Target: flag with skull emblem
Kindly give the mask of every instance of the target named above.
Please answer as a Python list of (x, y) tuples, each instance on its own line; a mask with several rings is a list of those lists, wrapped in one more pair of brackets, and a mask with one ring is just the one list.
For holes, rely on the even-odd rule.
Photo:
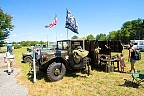
[(66, 23), (65, 28), (67, 28), (74, 32), (75, 33), (79, 34), (78, 33), (78, 25), (75, 18), (69, 10), (67, 10)]

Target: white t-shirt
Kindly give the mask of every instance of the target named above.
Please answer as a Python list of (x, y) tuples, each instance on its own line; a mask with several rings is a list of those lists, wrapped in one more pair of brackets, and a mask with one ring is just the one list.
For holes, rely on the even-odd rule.
[(6, 52), (5, 57), (8, 59), (14, 59), (14, 55), (9, 53), (10, 52)]

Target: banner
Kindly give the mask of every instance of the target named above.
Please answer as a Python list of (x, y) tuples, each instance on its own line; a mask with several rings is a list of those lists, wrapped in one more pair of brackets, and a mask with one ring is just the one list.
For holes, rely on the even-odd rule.
[(74, 32), (75, 33), (79, 34), (78, 33), (78, 25), (75, 18), (69, 10), (67, 10), (66, 23), (65, 28), (67, 28)]

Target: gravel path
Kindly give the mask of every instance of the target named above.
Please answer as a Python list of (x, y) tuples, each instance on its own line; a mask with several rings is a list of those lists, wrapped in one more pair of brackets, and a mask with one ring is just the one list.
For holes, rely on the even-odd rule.
[(14, 68), (14, 72), (10, 75), (7, 74), (7, 72), (5, 72), (7, 68), (6, 65), (5, 63), (4, 65), (3, 58), (3, 54), (0, 54), (0, 96), (28, 96), (28, 92), (27, 92), (26, 88), (25, 88), (22, 86), (18, 84), (17, 83), (15, 78), (16, 76), (20, 71), (21, 70), (15, 69)]

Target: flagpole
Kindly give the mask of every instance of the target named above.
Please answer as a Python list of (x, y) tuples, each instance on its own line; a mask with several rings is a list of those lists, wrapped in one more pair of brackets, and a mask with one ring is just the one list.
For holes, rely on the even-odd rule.
[[(45, 26), (45, 28), (49, 28), (50, 29), (50, 31), (53, 31), (51, 30), (57, 24), (57, 16), (55, 16), (55, 18), (53, 20), (48, 26)], [(48, 47), (48, 34), (47, 34), (47, 47)], [(57, 32), (56, 32), (56, 41), (57, 41)], [(52, 33), (52, 32), (51, 32)]]
[(47, 49), (48, 47), (48, 32), (47, 34)]
[(50, 30), (49, 28), (50, 32), (51, 34), (52, 32), (51, 28)]
[[(57, 41), (57, 30), (56, 32), (56, 43)], [(57, 18), (57, 14), (55, 14), (55, 18)]]
[[(47, 49), (48, 47), (48, 32), (46, 35), (46, 39)], [(45, 26), (45, 28), (48, 28), (48, 26)]]
[(67, 29), (67, 41), (68, 39), (68, 27)]
[(56, 43), (57, 41), (57, 30), (56, 32)]

